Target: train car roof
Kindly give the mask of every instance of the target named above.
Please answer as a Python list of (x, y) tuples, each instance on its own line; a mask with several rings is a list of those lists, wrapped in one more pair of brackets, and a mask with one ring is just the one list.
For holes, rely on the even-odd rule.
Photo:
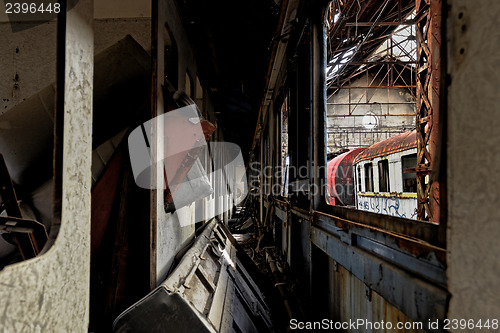
[(403, 151), (417, 147), (416, 134), (416, 130), (412, 130), (387, 139), (379, 142), (369, 147), (358, 155), (354, 161), (354, 165), (362, 161), (371, 159)]

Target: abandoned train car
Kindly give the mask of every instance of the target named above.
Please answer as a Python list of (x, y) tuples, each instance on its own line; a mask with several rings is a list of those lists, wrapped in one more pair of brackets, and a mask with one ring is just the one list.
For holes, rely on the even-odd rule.
[(342, 154), (327, 162), (328, 179), (327, 198), (328, 203), (332, 205), (349, 206), (354, 206), (361, 210), (406, 218), (415, 218), (417, 214), (416, 173), (417, 148), (416, 131), (410, 131), (379, 142), (369, 147), (356, 149)]
[(356, 193), (355, 178), (353, 164), (354, 159), (366, 148), (357, 148), (357, 149), (343, 153), (328, 161), (327, 166), (328, 183), (327, 192), (327, 202), (332, 205), (353, 206), (355, 205), (355, 197)]

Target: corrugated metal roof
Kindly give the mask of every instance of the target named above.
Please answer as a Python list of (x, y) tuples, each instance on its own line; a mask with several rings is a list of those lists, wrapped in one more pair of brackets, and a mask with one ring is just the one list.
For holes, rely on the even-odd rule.
[(377, 143), (371, 146), (358, 155), (355, 160), (354, 164), (358, 163), (362, 161), (372, 159), (376, 157), (384, 156), (389, 154), (399, 152), (417, 147), (416, 134), (416, 129), (408, 132), (404, 133), (398, 135)]

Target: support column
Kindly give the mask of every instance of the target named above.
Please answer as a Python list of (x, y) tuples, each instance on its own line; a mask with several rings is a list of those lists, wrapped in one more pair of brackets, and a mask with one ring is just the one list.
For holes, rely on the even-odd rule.
[(63, 332), (87, 331), (89, 320), (90, 242), (91, 182), (92, 119), (94, 51), (93, 24), (93, 0), (79, 0), (67, 13), (62, 5), (58, 19), (58, 56), (57, 61), (58, 71), (57, 84), (58, 88), (55, 139), (55, 195), (53, 225), (49, 237), (42, 254), (30, 260), (7, 266), (0, 274), (0, 299), (9, 301), (0, 302), (0, 311), (4, 318), (0, 324), (0, 332), (26, 331)]
[(312, 65), (313, 69), (312, 78), (312, 97), (313, 108), (312, 112), (313, 138), (312, 154), (313, 158), (312, 171), (312, 209), (317, 210), (325, 201), (326, 162), (326, 80), (325, 76), (326, 62), (326, 28), (324, 21), (326, 7), (319, 7), (316, 16), (313, 20), (312, 35)]
[[(491, 326), (493, 318), (498, 325), (500, 306), (498, 295), (500, 288), (500, 268), (498, 256), (500, 249), (500, 214), (499, 203), (500, 174), (497, 169), (500, 164), (500, 149), (498, 95), (500, 80), (497, 69), (500, 56), (500, 44), (495, 42), (500, 38), (498, 27), (500, 12), (500, 2), (484, 0), (471, 2), (467, 0), (446, 0), (449, 10), (446, 17), (447, 25), (448, 67), (449, 83), (447, 87), (448, 117), (447, 165), (448, 203), (447, 261), (448, 289), (451, 295), (447, 317), (451, 319), (466, 318), (478, 324), (480, 318), (484, 329), (485, 320), (489, 319), (487, 325)], [(456, 327), (452, 332), (464, 331)], [(490, 331), (499, 330), (496, 325)]]
[(421, 220), (426, 220), (436, 223), (440, 223), (440, 196), (439, 175), (441, 147), (441, 137), (439, 128), (440, 114), (441, 77), (442, 69), (441, 52), (442, 48), (441, 43), (441, 20), (442, 4), (441, 0), (416, 0), (417, 22), (416, 30), (417, 46), (417, 111), (416, 123), (417, 135), (417, 188), (418, 208), (417, 217)]

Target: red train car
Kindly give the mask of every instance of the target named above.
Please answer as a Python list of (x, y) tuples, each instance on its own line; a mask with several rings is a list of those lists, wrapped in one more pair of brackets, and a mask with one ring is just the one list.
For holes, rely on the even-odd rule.
[(328, 181), (327, 188), (327, 202), (331, 205), (351, 206), (355, 204), (354, 174), (353, 173), (353, 162), (357, 155), (366, 149), (366, 147), (362, 147), (344, 153), (335, 157), (327, 163), (327, 177)]

